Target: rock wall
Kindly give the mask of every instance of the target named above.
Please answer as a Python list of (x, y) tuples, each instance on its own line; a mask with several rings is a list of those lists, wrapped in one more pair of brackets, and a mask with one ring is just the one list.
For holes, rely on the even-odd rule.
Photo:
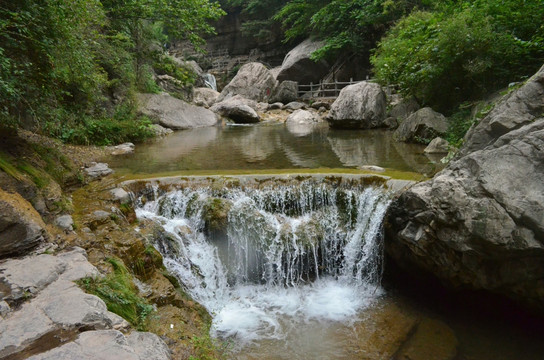
[(483, 289), (504, 294), (544, 312), (544, 71), (544, 67), (523, 86), (504, 97), (486, 117), (467, 134), (464, 146), (455, 160), (431, 180), (418, 184), (402, 194), (390, 207), (386, 221), (386, 252), (404, 268), (422, 270), (435, 276), (451, 286), (475, 289)]

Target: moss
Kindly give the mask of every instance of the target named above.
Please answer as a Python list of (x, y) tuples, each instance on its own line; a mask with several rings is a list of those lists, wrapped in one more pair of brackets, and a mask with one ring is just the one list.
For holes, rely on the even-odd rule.
[[(129, 173), (127, 169), (125, 174), (121, 168), (117, 173), (123, 175), (126, 180), (142, 180), (169, 177), (178, 177), (186, 181), (191, 176), (210, 176), (209, 179), (215, 179), (210, 175), (219, 176), (257, 175), (268, 175), (272, 176), (277, 175), (294, 174), (302, 176), (313, 174), (320, 174), (324, 175), (331, 174), (336, 174), (339, 176), (346, 174), (360, 175), (365, 174), (372, 174), (372, 172), (353, 168), (322, 168), (304, 169), (297, 168), (293, 169), (260, 169), (226, 170), (194, 170), (180, 171), (164, 172), (149, 174), (137, 174)], [(420, 173), (396, 170), (387, 170), (376, 175), (391, 177), (404, 180), (416, 180), (420, 179), (422, 175)]]
[(32, 165), (28, 162), (24, 160), (18, 162), (17, 167), (20, 171), (25, 173), (30, 176), (30, 177), (37, 187), (41, 189), (48, 185), (50, 180), (49, 180), (47, 175), (43, 172), (37, 169)]
[(121, 316), (139, 330), (145, 330), (148, 315), (153, 311), (153, 307), (144, 299), (138, 295), (138, 290), (134, 283), (131, 275), (120, 259), (114, 258), (110, 258), (106, 260), (113, 266), (113, 271), (109, 274), (102, 278), (91, 278), (89, 277), (79, 280), (78, 283), (86, 292), (93, 294), (99, 297), (106, 303), (108, 310)]
[(228, 214), (232, 206), (231, 202), (227, 200), (219, 198), (209, 198), (204, 206), (204, 212), (203, 216), (207, 229), (213, 231), (218, 231), (226, 229), (227, 225), (228, 218)]
[(2, 151), (0, 151), (0, 169), (10, 176), (19, 181), (23, 181), (23, 179), (22, 175), (18, 169), (13, 165), (13, 159)]

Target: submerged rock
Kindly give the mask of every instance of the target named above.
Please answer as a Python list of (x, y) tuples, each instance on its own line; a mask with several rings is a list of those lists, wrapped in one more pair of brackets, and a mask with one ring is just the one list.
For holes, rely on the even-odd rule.
[(46, 241), (49, 237), (42, 219), (29, 202), (24, 199), (17, 193), (13, 194), (5, 192), (0, 189), (0, 258), (12, 255), (21, 255), (27, 252), (33, 248)]
[(422, 143), (429, 142), (436, 137), (445, 134), (448, 128), (447, 119), (441, 114), (428, 107), (426, 107), (415, 112), (402, 122), (394, 134), (394, 136), (397, 140), (407, 142)]
[(383, 122), (385, 118), (386, 104), (386, 98), (382, 88), (377, 84), (364, 81), (359, 83), (348, 86), (342, 89), (338, 97), (334, 102), (331, 107), (327, 120), (332, 127), (345, 128), (355, 128), (364, 129), (375, 128), (384, 126)]

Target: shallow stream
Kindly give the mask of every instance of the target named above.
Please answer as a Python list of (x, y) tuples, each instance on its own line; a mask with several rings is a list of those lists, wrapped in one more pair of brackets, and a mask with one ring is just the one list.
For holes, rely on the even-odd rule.
[[(188, 179), (188, 184), (166, 193), (152, 187), (153, 196), (137, 203), (137, 216), (158, 222), (165, 231), (155, 245), (164, 257), (165, 265), (180, 279), (191, 296), (205, 306), (213, 317), (212, 335), (227, 344), (228, 359), (355, 359), (472, 360), (543, 359), (544, 343), (541, 328), (514, 325), (507, 316), (477, 315), (457, 304), (435, 304), (404, 290), (400, 291), (382, 282), (383, 264), (381, 223), (392, 193), (383, 187), (350, 183), (338, 185), (306, 179), (297, 184), (283, 182), (247, 187), (235, 185), (228, 188), (202, 184), (195, 185)], [(390, 172), (430, 174), (437, 168), (436, 160), (422, 156), (423, 146), (396, 143), (386, 131), (337, 131), (318, 126), (304, 129), (290, 129), (284, 125), (261, 125), (254, 126), (232, 126), (181, 131), (153, 143), (138, 147), (135, 154), (118, 158), (111, 163), (119, 173), (149, 175), (179, 173), (187, 174), (293, 170), (300, 169), (354, 169), (366, 165), (382, 166)]]

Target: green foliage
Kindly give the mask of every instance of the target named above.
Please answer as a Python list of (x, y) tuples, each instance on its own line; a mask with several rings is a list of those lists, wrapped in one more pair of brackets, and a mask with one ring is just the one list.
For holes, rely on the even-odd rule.
[(115, 108), (115, 113), (111, 116), (83, 116), (79, 118), (74, 118), (61, 113), (61, 119), (56, 121), (49, 121), (44, 125), (44, 129), (49, 135), (59, 138), (63, 141), (76, 144), (82, 144), (109, 145), (127, 142), (140, 142), (153, 136), (153, 132), (151, 128), (151, 121), (145, 117), (137, 117), (134, 107), (128, 104)]
[(333, 56), (337, 56), (341, 53), (364, 53), (371, 49), (391, 24), (416, 6), (423, 6), (426, 1), (399, 1), (393, 2), (389, 0), (293, 0), (288, 3), (275, 15), (275, 19), (281, 22), (285, 29), (285, 36), (287, 41), (311, 35), (316, 36), (325, 40), (325, 46), (313, 54), (313, 59), (318, 59)]
[(464, 101), (473, 100), (512, 81), (516, 81), (534, 72), (541, 64), (544, 57), (544, 45), (543, 40), (544, 28), (538, 19), (544, 18), (544, 3), (539, 0), (529, 0), (521, 2), (513, 0), (499, 0), (485, 1), (442, 1), (437, 3), (434, 11), (415, 11), (398, 23), (381, 42), (371, 61), (374, 66), (376, 77), (383, 83), (398, 85), (403, 94), (416, 97), (420, 103), (432, 106), (442, 111), (450, 111)]
[(119, 315), (128, 321), (139, 330), (146, 330), (146, 319), (153, 310), (152, 305), (138, 295), (138, 291), (133, 282), (132, 277), (120, 259), (111, 258), (107, 260), (113, 266), (113, 272), (102, 278), (92, 278), (88, 277), (83, 279), (78, 282), (81, 287), (87, 292), (98, 296), (106, 303), (108, 310)]
[[(171, 38), (191, 40), (197, 47), (203, 44), (201, 35), (213, 33), (213, 29), (208, 22), (217, 19), (224, 13), (216, 2), (204, 0), (64, 0), (19, 0), (0, 3), (0, 131), (17, 128), (21, 123), (35, 123), (40, 131), (69, 142), (103, 144), (129, 140), (136, 141), (150, 136), (145, 119), (136, 119), (133, 95), (136, 90), (154, 92), (160, 91), (153, 79), (154, 73), (152, 67), (163, 56), (165, 43)], [(174, 70), (172, 74), (184, 84), (190, 84), (191, 77), (189, 73), (169, 68), (167, 62), (165, 71)], [(131, 118), (119, 117), (118, 112), (130, 107)]]
[(157, 73), (160, 75), (166, 74), (171, 76), (180, 82), (183, 86), (191, 86), (196, 82), (197, 74), (193, 70), (183, 66), (175, 62), (175, 60), (168, 56), (163, 56), (155, 63), (154, 67)]

